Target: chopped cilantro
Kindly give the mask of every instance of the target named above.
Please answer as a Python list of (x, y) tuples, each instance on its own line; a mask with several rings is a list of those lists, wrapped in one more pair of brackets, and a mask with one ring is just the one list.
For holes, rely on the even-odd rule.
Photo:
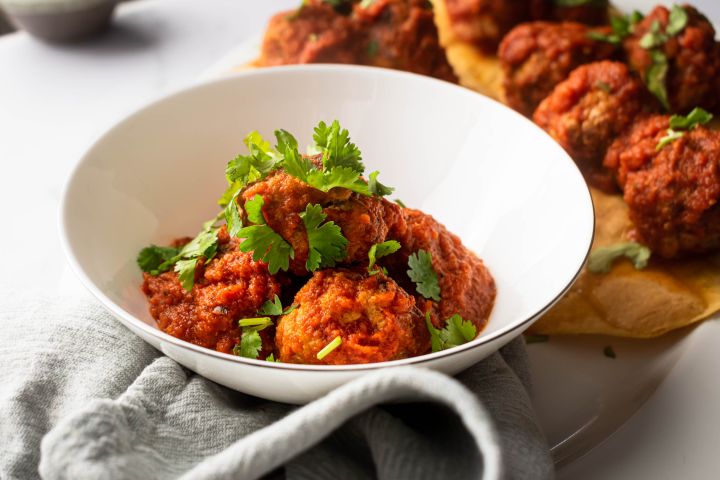
[(233, 354), (248, 358), (257, 359), (262, 348), (262, 340), (257, 330), (242, 331), (242, 334), (240, 343), (233, 348)]
[(332, 352), (342, 344), (342, 338), (338, 335), (330, 342), (324, 347), (315, 355), (318, 360), (323, 360), (326, 356)]
[(362, 180), (356, 171), (348, 167), (336, 167), (326, 171), (321, 171), (315, 170), (309, 173), (307, 177), (307, 183), (312, 186), (322, 191), (327, 192), (334, 188), (345, 188), (360, 194), (368, 196), (371, 195), (368, 185)]
[(282, 305), (280, 299), (276, 293), (273, 299), (265, 302), (257, 312), (262, 315), (277, 316), (283, 313), (282, 309)]
[(237, 203), (237, 198), (241, 190), (237, 190), (233, 196), (228, 202), (224, 210), (224, 215), (227, 227), (228, 233), (231, 237), (236, 237), (238, 233), (243, 227), (243, 223)]
[(240, 186), (244, 186), (252, 182), (263, 179), (271, 172), (280, 166), (282, 158), (278, 153), (270, 149), (269, 143), (262, 138), (257, 132), (252, 132), (246, 136), (244, 142), (249, 149), (250, 155), (239, 155), (229, 162), (226, 167), (226, 178), (230, 186), (237, 182)]
[(687, 116), (677, 115), (671, 115), (669, 122), (670, 127), (667, 131), (667, 135), (660, 139), (656, 147), (656, 151), (660, 151), (664, 147), (683, 136), (685, 132), (677, 130), (691, 130), (707, 123), (712, 120), (713, 115), (701, 108), (694, 108)]
[(471, 341), (475, 338), (477, 331), (476, 327), (470, 321), (464, 320), (460, 315), (455, 314), (446, 320), (446, 326), (442, 329), (438, 329), (433, 326), (430, 317), (430, 313), (426, 311), (426, 325), (430, 334), (432, 351), (435, 352), (458, 346)]
[(394, 253), (401, 248), (401, 244), (394, 240), (390, 240), (381, 243), (372, 245), (368, 253), (369, 261), (368, 271), (372, 276), (378, 273), (382, 270), (378, 269), (373, 270), (377, 260)]
[(371, 58), (373, 58), (378, 55), (379, 49), (379, 43), (375, 40), (373, 40), (369, 42), (367, 49), (367, 56)]
[(170, 269), (171, 265), (167, 263), (179, 254), (180, 248), (164, 247), (152, 245), (141, 250), (138, 255), (137, 262), (142, 271), (150, 274), (154, 276)]
[(605, 82), (601, 81), (597, 81), (599, 82), (596, 82), (595, 87), (607, 93), (610, 93), (612, 89), (610, 85)]
[(246, 201), (244, 205), (245, 211), (247, 215), (248, 220), (257, 225), (262, 225), (266, 224), (266, 222), (262, 212), (262, 208), (264, 205), (264, 198), (260, 195), (256, 195), (251, 199)]
[(377, 181), (378, 171), (373, 171), (369, 176), (368, 188), (371, 194), (379, 197), (386, 196), (390, 194), (394, 191), (394, 188), (386, 186)]
[(614, 359), (616, 358), (616, 354), (612, 346), (607, 345), (609, 346), (604, 347), (603, 352), (603, 353), (606, 357)]
[(394, 199), (395, 203), (399, 205), (399, 206), (403, 208), (407, 208), (406, 204), (400, 199)]
[(256, 317), (254, 318), (246, 318), (238, 320), (238, 325), (243, 328), (248, 327), (258, 327), (258, 331), (272, 325), (273, 325), (272, 320), (268, 317)]
[(645, 79), (646, 85), (648, 89), (660, 102), (665, 109), (669, 110), (670, 108), (666, 86), (665, 86), (668, 69), (668, 60), (665, 54), (658, 50), (652, 50), (651, 55), (652, 63), (646, 72)]
[(194, 285), (195, 270), (198, 262), (198, 257), (178, 260), (175, 264), (175, 272), (177, 272), (179, 281), (184, 290), (191, 291)]
[(666, 33), (671, 36), (674, 36), (680, 33), (687, 26), (689, 18), (687, 13), (684, 8), (678, 5), (674, 5), (671, 10), (669, 16), (668, 24), (666, 27)]
[(281, 363), (280, 362), (280, 361), (275, 359), (274, 354), (271, 353), (271, 354), (267, 356), (265, 360), (269, 362)]
[(650, 31), (644, 34), (640, 40), (639, 45), (643, 48), (647, 49), (651, 49), (662, 45), (666, 42), (669, 37), (665, 33), (661, 31), (661, 27), (658, 20), (654, 20), (651, 25)]
[(432, 253), (421, 249), (409, 256), (408, 263), (410, 268), (407, 272), (409, 277), (416, 285), (416, 289), (423, 297), (437, 301), (440, 301), (440, 287), (438, 281), (437, 274), (433, 267), (432, 260)]
[(364, 166), (362, 162), (361, 152), (350, 140), (348, 129), (343, 129), (337, 120), (336, 120), (329, 126), (322, 121), (315, 127), (313, 137), (315, 144), (321, 151), (324, 170), (330, 170), (336, 167), (346, 167), (351, 169), (361, 175), (364, 171)]
[(525, 335), (525, 340), (526, 344), (543, 343), (548, 342), (549, 340), (549, 336), (545, 335)]
[(330, 267), (335, 266), (337, 262), (342, 261), (346, 256), (347, 239), (343, 236), (340, 227), (332, 221), (328, 221), (321, 225), (327, 216), (323, 211), (321, 205), (312, 205), (308, 204), (304, 212), (300, 214), (307, 232), (308, 242), (308, 257), (306, 263), (306, 267), (308, 271), (313, 271), (319, 268)]
[(588, 37), (595, 40), (607, 42), (618, 46), (622, 41), (633, 32), (635, 24), (642, 20), (644, 16), (639, 12), (635, 11), (626, 16), (613, 16), (610, 20), (612, 30), (612, 34), (605, 34), (598, 31), (592, 31), (588, 32)]
[(262, 260), (268, 264), (269, 273), (274, 274), (281, 270), (286, 271), (289, 267), (289, 260), (294, 258), (294, 251), (290, 245), (281, 236), (275, 232), (267, 225), (255, 225), (242, 228), (238, 233), (238, 237), (245, 238), (238, 248), (243, 252), (253, 252), (253, 260), (256, 261)]
[(588, 260), (588, 270), (593, 273), (605, 273), (609, 272), (614, 261), (618, 258), (624, 256), (632, 261), (636, 269), (642, 269), (647, 266), (651, 253), (650, 248), (635, 242), (626, 242), (604, 247), (594, 249), (591, 253)]

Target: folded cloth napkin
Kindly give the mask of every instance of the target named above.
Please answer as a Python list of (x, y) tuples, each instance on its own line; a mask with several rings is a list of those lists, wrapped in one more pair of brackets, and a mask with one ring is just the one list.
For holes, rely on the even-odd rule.
[(453, 479), (478, 478), (545, 479), (554, 477), (553, 465), (543, 436), (536, 423), (528, 395), (529, 381), (524, 345), (518, 340), (483, 362), (462, 373), (457, 379), (419, 368), (386, 369), (365, 376), (302, 408), (266, 401), (226, 389), (183, 368), (133, 335), (89, 298), (57, 300), (6, 294), (0, 305), (0, 479), (127, 479), (143, 478), (223, 479), (280, 478), (295, 479)]

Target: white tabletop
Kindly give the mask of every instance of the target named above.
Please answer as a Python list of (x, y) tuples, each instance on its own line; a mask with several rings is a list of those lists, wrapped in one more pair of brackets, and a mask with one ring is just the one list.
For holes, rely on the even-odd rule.
[[(77, 160), (90, 143), (119, 118), (157, 96), (192, 82), (228, 50), (263, 31), (267, 18), (276, 11), (296, 5), (300, 0), (146, 0), (120, 6), (111, 32), (91, 43), (60, 47), (42, 44), (22, 33), (0, 37), (0, 164), (2, 168), (0, 191), (0, 250), (4, 252), (0, 290), (41, 288), (50, 292), (69, 293), (83, 290), (66, 265), (57, 237), (56, 214), (64, 183)], [(701, 326), (689, 348), (659, 390), (625, 426), (602, 445), (559, 472), (560, 479), (715, 478), (720, 470), (720, 430), (719, 426), (720, 384), (716, 379), (714, 366), (720, 364), (720, 350), (716, 348), (720, 327), (716, 322)]]

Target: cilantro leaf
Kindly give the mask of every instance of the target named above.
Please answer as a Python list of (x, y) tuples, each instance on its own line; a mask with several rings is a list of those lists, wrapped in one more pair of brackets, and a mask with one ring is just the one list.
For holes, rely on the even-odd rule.
[(628, 36), (633, 32), (635, 24), (643, 19), (643, 15), (637, 11), (633, 11), (632, 13), (626, 16), (613, 16), (610, 20), (612, 30), (612, 34), (607, 34), (597, 31), (591, 31), (587, 33), (588, 37), (594, 40), (603, 41), (616, 45), (618, 45)]
[(394, 240), (390, 240), (381, 243), (372, 245), (368, 253), (369, 261), (368, 272), (372, 275), (379, 273), (380, 270), (372, 270), (377, 260), (396, 252), (401, 248), (401, 244)]
[(179, 248), (155, 246), (157, 245), (152, 245), (141, 250), (138, 255), (137, 262), (142, 271), (153, 275), (157, 275), (169, 269), (171, 265), (167, 263), (177, 256), (180, 250)]
[(669, 128), (666, 135), (660, 139), (656, 147), (656, 151), (660, 151), (664, 147), (683, 136), (685, 132), (677, 130), (691, 130), (707, 123), (712, 120), (713, 115), (701, 108), (694, 108), (687, 116), (677, 115), (671, 115), (669, 122)]
[(394, 200), (396, 204), (403, 208), (407, 208), (406, 204), (400, 199), (399, 198)]
[(224, 215), (227, 227), (228, 233), (231, 237), (235, 237), (243, 226), (243, 223), (237, 203), (237, 198), (241, 190), (238, 190), (227, 204), (224, 210)]
[(386, 196), (390, 194), (394, 191), (394, 188), (386, 186), (377, 181), (378, 171), (373, 171), (369, 176), (368, 188), (371, 194), (377, 196)]
[(472, 341), (477, 336), (477, 330), (473, 323), (463, 319), (459, 314), (455, 314), (446, 320), (446, 326), (442, 329), (438, 329), (433, 326), (430, 319), (430, 313), (426, 312), (425, 322), (431, 337), (431, 347), (433, 352), (439, 351), (455, 347)]
[(245, 252), (253, 252), (253, 260), (256, 261), (262, 260), (268, 264), (269, 273), (274, 274), (281, 269), (285, 272), (289, 266), (289, 259), (294, 258), (294, 251), (290, 245), (278, 234), (266, 225), (252, 225), (254, 226), (244, 227), (239, 231), (237, 236), (244, 239), (239, 247), (240, 251)]
[(650, 248), (635, 242), (626, 242), (604, 247), (594, 249), (591, 253), (588, 260), (588, 270), (593, 273), (605, 273), (609, 272), (614, 261), (618, 258), (624, 256), (632, 261), (636, 269), (642, 269), (646, 267), (651, 254)]
[(195, 270), (198, 260), (198, 256), (193, 258), (178, 260), (175, 264), (175, 272), (177, 272), (179, 281), (184, 290), (191, 291), (194, 285)]
[(271, 354), (267, 356), (265, 360), (269, 362), (274, 362), (279, 363), (280, 361), (275, 359), (274, 354), (271, 353)]
[(674, 36), (680, 33), (687, 25), (689, 18), (687, 13), (684, 8), (678, 5), (674, 5), (670, 11), (668, 23), (666, 27), (666, 33), (671, 36)]
[(341, 345), (343, 339), (338, 335), (330, 342), (317, 353), (315, 357), (319, 360), (322, 360), (329, 354)]
[(276, 293), (273, 300), (269, 300), (264, 303), (258, 313), (264, 315), (277, 316), (283, 314), (282, 305), (280, 299)]
[(262, 208), (264, 205), (264, 199), (261, 195), (257, 194), (251, 199), (246, 201), (244, 205), (245, 211), (249, 220), (253, 223), (257, 225), (262, 225), (266, 224), (266, 222), (262, 212)]
[(676, 131), (672, 129), (667, 129), (666, 135), (659, 140), (656, 146), (656, 151), (659, 151), (674, 141), (684, 136), (685, 132), (681, 131)]
[(353, 170), (359, 174), (363, 174), (364, 170), (361, 153), (355, 144), (350, 141), (349, 133), (347, 129), (342, 129), (337, 119), (329, 126), (322, 121), (315, 127), (313, 138), (317, 147), (323, 152), (323, 164), (324, 170), (330, 170), (336, 167), (345, 167)]
[(660, 102), (666, 110), (670, 109), (669, 101), (665, 83), (668, 71), (668, 60), (666, 56), (663, 52), (655, 50), (651, 52), (652, 63), (646, 73), (646, 85), (648, 89)]
[(292, 134), (282, 129), (275, 130), (275, 136), (277, 140), (276, 148), (283, 156), (283, 167), (288, 174), (304, 182), (307, 182), (307, 177), (310, 172), (316, 169), (310, 160), (304, 157), (299, 153), (297, 141)]
[(328, 171), (324, 171), (314, 170), (308, 174), (306, 182), (310, 185), (322, 191), (327, 192), (333, 188), (345, 188), (363, 195), (369, 196), (370, 192), (367, 184), (363, 181), (355, 170), (345, 167), (335, 167)]
[(713, 114), (710, 113), (701, 108), (695, 107), (687, 116), (677, 115), (673, 115), (670, 117), (669, 124), (670, 128), (675, 129), (691, 130), (700, 125), (704, 125), (712, 120)]
[(650, 31), (644, 34), (642, 38), (640, 39), (639, 44), (642, 48), (649, 49), (661, 46), (667, 41), (668, 37), (666, 34), (662, 32), (660, 24), (658, 20), (654, 20), (651, 25)]
[[(269, 143), (262, 138), (257, 132), (252, 132), (246, 136), (244, 142), (249, 149), (250, 155), (239, 155), (229, 162), (226, 167), (226, 179), (231, 187), (238, 190), (250, 183), (265, 178), (269, 173), (278, 168), (283, 160), (282, 155), (270, 149)], [(227, 192), (219, 202), (220, 203), (227, 199)]]
[(432, 260), (432, 254), (421, 249), (410, 255), (408, 259), (408, 265), (410, 268), (407, 273), (410, 278), (416, 285), (416, 289), (423, 297), (437, 301), (440, 301), (440, 287), (438, 281), (437, 274), (433, 267)]
[(307, 271), (313, 271), (318, 268), (333, 267), (338, 262), (344, 259), (346, 255), (347, 240), (342, 234), (340, 227), (336, 225), (332, 220), (320, 225), (327, 216), (323, 211), (320, 205), (312, 205), (308, 204), (304, 212), (300, 214), (307, 232), (309, 250), (306, 265)]
[(242, 334), (240, 343), (233, 348), (233, 354), (248, 358), (257, 359), (262, 348), (262, 340), (257, 330), (250, 330), (248, 331), (243, 331)]

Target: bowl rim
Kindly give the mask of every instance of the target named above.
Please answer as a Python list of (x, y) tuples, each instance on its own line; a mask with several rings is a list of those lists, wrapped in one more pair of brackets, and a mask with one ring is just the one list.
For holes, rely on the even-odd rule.
[(352, 75), (359, 73), (390, 77), (407, 78), (414, 82), (419, 81), (437, 85), (441, 88), (449, 89), (476, 101), (480, 97), (485, 101), (490, 101), (518, 116), (522, 121), (533, 122), (500, 102), (466, 88), (441, 80), (413, 73), (377, 67), (335, 64), (313, 64), (281, 66), (240, 71), (218, 78), (206, 79), (176, 88), (150, 101), (126, 114), (95, 138), (86, 149), (66, 179), (58, 211), (58, 226), (61, 245), (71, 269), (93, 296), (122, 323), (130, 329), (137, 328), (161, 341), (207, 356), (251, 366), (299, 371), (318, 371), (337, 372), (362, 371), (410, 365), (420, 365), (442, 358), (453, 356), (507, 336), (508, 343), (513, 338), (512, 333), (524, 330), (556, 304), (572, 286), (580, 275), (591, 251), (595, 230), (595, 215), (594, 202), (588, 186), (574, 161), (557, 145), (563, 155), (565, 161), (569, 162), (583, 182), (584, 192), (591, 208), (592, 220), (587, 241), (587, 249), (576, 270), (563, 289), (536, 313), (520, 321), (516, 321), (486, 336), (481, 335), (470, 342), (445, 350), (402, 359), (364, 364), (330, 365), (295, 364), (247, 358), (215, 351), (169, 335), (155, 326), (151, 326), (128, 312), (108, 297), (88, 276), (78, 260), (69, 237), (69, 219), (72, 213), (68, 208), (68, 198), (80, 173), (88, 162), (95, 147), (120, 128), (158, 105), (189, 93), (219, 84), (236, 82), (240, 78), (292, 74), (296, 72), (314, 72), (321, 75), (325, 72), (338, 72)]

